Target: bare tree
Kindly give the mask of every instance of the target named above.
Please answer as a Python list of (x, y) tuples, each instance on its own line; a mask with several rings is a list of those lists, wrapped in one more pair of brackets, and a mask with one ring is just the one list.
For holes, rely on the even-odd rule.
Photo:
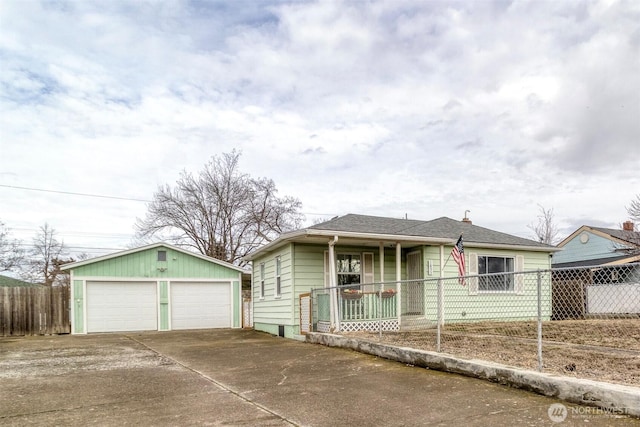
[(238, 170), (240, 153), (234, 150), (219, 157), (214, 156), (196, 176), (184, 171), (173, 188), (168, 185), (159, 188), (148, 207), (146, 218), (136, 221), (137, 238), (142, 240), (162, 236), (176, 244), (190, 247), (205, 255), (242, 266), (241, 258), (260, 246), (271, 241), (283, 232), (292, 230), (300, 225), (303, 216), (299, 213), (301, 204), (298, 199), (290, 197), (278, 198), (274, 181), (265, 178), (255, 179)]
[(62, 285), (66, 285), (65, 275), (60, 270), (61, 265), (73, 260), (64, 258), (68, 256), (64, 241), (58, 241), (56, 237), (56, 231), (46, 223), (39, 230), (36, 236), (33, 240), (33, 246), (28, 255), (28, 259), (25, 263), (20, 275), (26, 280), (36, 283), (42, 283), (47, 286)]
[(20, 241), (10, 238), (8, 229), (6, 228), (4, 223), (0, 221), (0, 272), (2, 272), (19, 269), (24, 259), (24, 251), (20, 246)]
[(628, 207), (626, 207), (628, 213), (631, 220), (635, 222), (637, 227), (638, 222), (639, 224), (640, 222), (640, 194), (637, 194), (635, 199), (633, 199)]
[(547, 209), (540, 205), (538, 205), (539, 209), (538, 221), (527, 226), (535, 233), (535, 235), (538, 241), (550, 245), (555, 245), (559, 240), (558, 236), (559, 232), (554, 220), (554, 212), (553, 208)]

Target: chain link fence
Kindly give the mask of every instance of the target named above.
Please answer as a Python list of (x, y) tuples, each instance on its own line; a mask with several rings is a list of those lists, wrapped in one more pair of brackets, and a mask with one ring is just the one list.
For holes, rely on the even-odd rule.
[(347, 334), (400, 346), (447, 353), (461, 357), (479, 359), (534, 370), (640, 386), (640, 263), (616, 266), (597, 266), (423, 280), (377, 283), (346, 287), (317, 289), (312, 292), (312, 323), (314, 331)]

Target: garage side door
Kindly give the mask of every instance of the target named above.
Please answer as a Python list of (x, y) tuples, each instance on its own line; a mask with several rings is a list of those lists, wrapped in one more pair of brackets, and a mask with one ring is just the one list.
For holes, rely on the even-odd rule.
[(152, 282), (87, 282), (87, 332), (109, 332), (130, 331), (157, 330), (157, 310), (156, 283)]
[(193, 282), (171, 282), (171, 326), (172, 330), (184, 329), (226, 328), (231, 327), (231, 295), (229, 283)]

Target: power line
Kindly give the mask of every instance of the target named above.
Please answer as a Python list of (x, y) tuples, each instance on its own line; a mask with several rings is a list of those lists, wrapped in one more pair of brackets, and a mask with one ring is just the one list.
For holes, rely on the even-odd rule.
[(110, 199), (123, 200), (141, 202), (149, 203), (152, 201), (141, 199), (120, 197), (116, 196), (99, 195), (95, 194), (83, 193), (78, 193), (74, 192), (53, 190), (34, 188), (29, 187), (15, 186), (0, 184), (0, 187), (32, 191), (36, 191), (48, 193), (52, 193), (70, 195), (78, 196), (99, 198)]
[[(132, 201), (148, 203), (152, 203), (152, 201), (144, 199), (130, 198), (115, 196), (102, 195), (86, 193), (81, 193), (66, 191), (35, 188), (30, 187), (16, 186), (1, 184), (0, 183), (0, 187), (7, 188), (42, 192), (87, 197)], [(324, 216), (328, 216), (332, 217), (338, 215), (334, 213), (301, 212), (301, 214), (306, 215)]]

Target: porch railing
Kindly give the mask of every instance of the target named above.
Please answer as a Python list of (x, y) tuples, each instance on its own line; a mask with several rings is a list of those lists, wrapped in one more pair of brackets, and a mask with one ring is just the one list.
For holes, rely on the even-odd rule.
[(388, 294), (375, 292), (353, 293), (347, 293), (341, 292), (339, 298), (339, 307), (340, 319), (342, 322), (353, 321), (388, 319), (397, 317), (397, 306), (395, 294)]
[[(373, 321), (397, 319), (397, 294), (394, 292), (365, 292), (351, 293), (342, 291), (338, 293), (338, 309), (340, 322), (354, 322)], [(321, 322), (330, 322), (330, 293), (325, 293), (317, 293), (314, 297), (316, 306), (314, 310), (317, 315), (317, 320)]]

